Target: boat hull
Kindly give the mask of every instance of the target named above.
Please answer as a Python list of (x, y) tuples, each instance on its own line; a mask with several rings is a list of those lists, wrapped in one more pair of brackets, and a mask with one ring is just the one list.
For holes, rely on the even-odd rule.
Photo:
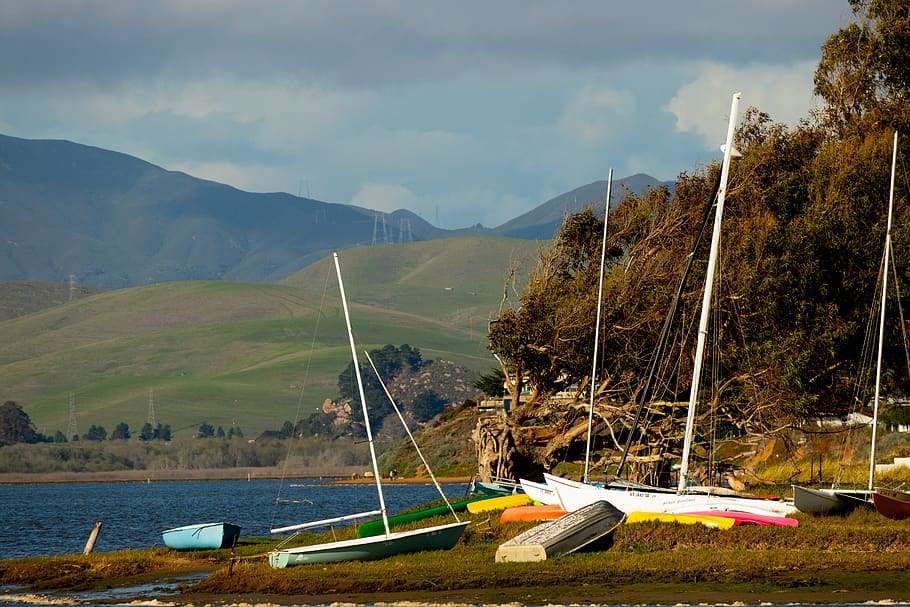
[(696, 516), (705, 515), (709, 515), (713, 517), (723, 517), (732, 520), (734, 526), (745, 525), (774, 526), (783, 527), (798, 527), (798, 520), (790, 517), (774, 516), (762, 515), (753, 513), (727, 510), (714, 510), (705, 512), (694, 511), (687, 513)]
[(728, 529), (734, 527), (737, 522), (733, 518), (704, 513), (678, 514), (647, 512), (629, 512), (625, 521), (628, 524), (648, 522), (659, 522), (685, 524), (701, 524), (710, 528), (721, 529)]
[(660, 488), (614, 488), (600, 487), (545, 474), (547, 485), (555, 490), (562, 508), (571, 512), (599, 500), (606, 500), (624, 512), (659, 512), (683, 514), (695, 511), (703, 512), (714, 511), (736, 511), (773, 516), (787, 516), (797, 511), (793, 504), (779, 500), (698, 493), (686, 493), (680, 494)]
[(162, 538), (166, 546), (172, 549), (180, 550), (229, 548), (235, 544), (239, 536), (241, 527), (233, 524), (222, 522), (196, 524), (170, 529), (162, 532)]
[(875, 508), (881, 515), (894, 520), (899, 520), (910, 518), (910, 493), (898, 490), (882, 488), (876, 488), (872, 495), (873, 503)]
[(531, 497), (533, 501), (544, 504), (557, 505), (559, 504), (555, 491), (544, 483), (540, 483), (523, 479), (520, 479), (520, 483), (524, 492)]
[(551, 520), (559, 518), (568, 513), (561, 506), (553, 504), (542, 504), (538, 505), (513, 506), (505, 509), (500, 516), (500, 524), (513, 522), (526, 521), (538, 521)]
[(518, 482), (501, 480), (495, 481), (473, 481), (472, 486), (472, 493), (494, 497), (516, 494), (522, 492), (521, 486)]
[(322, 563), (357, 560), (376, 560), (396, 555), (431, 550), (447, 550), (453, 548), (459, 540), (470, 520), (457, 523), (380, 535), (299, 547), (275, 551), (269, 554), (270, 567), (277, 568), (313, 563)]
[(816, 489), (793, 485), (793, 491), (794, 503), (798, 510), (804, 513), (815, 515), (842, 515), (851, 512), (857, 505), (855, 501), (846, 499), (830, 489)]
[[(402, 513), (387, 517), (388, 524), (391, 529), (436, 516), (443, 516), (455, 512), (465, 512), (471, 503), (492, 499), (492, 496), (482, 496), (451, 502), (451, 508), (445, 504), (408, 512)], [(385, 527), (382, 519), (374, 519), (363, 523), (358, 527), (357, 536), (361, 538), (377, 536), (385, 533)]]
[(627, 516), (607, 501), (598, 501), (574, 512), (569, 513), (557, 519), (542, 523), (522, 533), (499, 546), (495, 556), (495, 562), (515, 562), (536, 561), (593, 547), (602, 543)]
[(498, 510), (503, 510), (510, 507), (531, 505), (532, 499), (527, 495), (523, 493), (519, 494), (500, 496), (467, 504), (467, 509), (471, 514)]

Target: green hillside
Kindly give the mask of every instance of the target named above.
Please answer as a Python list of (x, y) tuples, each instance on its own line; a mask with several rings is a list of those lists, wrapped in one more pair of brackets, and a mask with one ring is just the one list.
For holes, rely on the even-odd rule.
[(101, 289), (81, 285), (32, 281), (0, 283), (0, 321), (14, 318), (56, 306), (77, 299), (101, 292)]
[[(203, 421), (227, 429), (236, 423), (248, 437), (280, 426), (283, 421), (305, 417), (337, 394), (336, 379), (350, 357), (332, 260), (326, 258), (277, 286), (213, 281), (176, 282), (100, 293), (0, 323), (0, 399), (20, 402), (41, 433), (68, 432), (70, 399), (75, 403), (77, 431), (82, 434), (94, 423), (110, 429), (123, 420), (136, 434), (153, 409), (157, 422), (170, 424), (176, 436), (190, 436)], [(496, 238), (471, 238), (354, 249), (342, 253), (342, 265), (356, 339), (365, 349), (404, 342), (420, 349), (425, 359), (447, 359), (480, 373), (495, 365), (486, 348), (486, 322), (499, 306), (505, 276), (512, 260), (525, 258), (524, 275), (536, 256), (536, 243)], [(0, 301), (8, 290), (0, 288)]]
[[(520, 292), (537, 257), (541, 242), (495, 237), (469, 237), (400, 245), (387, 245), (343, 251), (343, 270), (346, 284), (349, 280), (359, 291), (358, 302), (453, 325), (465, 331), (486, 334), (486, 322), (498, 308), (511, 264), (518, 264), (520, 268), (509, 294), (514, 302), (516, 291)], [(283, 282), (314, 293), (322, 289), (331, 258), (326, 258), (290, 276)]]

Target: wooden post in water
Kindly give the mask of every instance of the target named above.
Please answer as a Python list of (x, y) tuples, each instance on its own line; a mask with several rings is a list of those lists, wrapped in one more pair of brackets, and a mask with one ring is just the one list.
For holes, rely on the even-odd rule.
[(84, 548), (83, 555), (87, 555), (92, 552), (96, 541), (100, 531), (102, 525), (102, 521), (96, 521), (90, 534), (90, 536)]

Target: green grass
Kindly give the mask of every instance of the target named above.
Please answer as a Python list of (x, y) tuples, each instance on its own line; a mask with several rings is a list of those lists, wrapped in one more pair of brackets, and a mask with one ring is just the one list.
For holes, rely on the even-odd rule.
[[(70, 395), (75, 399), (78, 432), (84, 432), (95, 423), (111, 431), (118, 422), (126, 422), (136, 434), (148, 418), (150, 391), (157, 421), (189, 437), (203, 420), (226, 428), (236, 423), (248, 436), (279, 427), (283, 421), (307, 416), (337, 394), (337, 377), (350, 360), (339, 295), (331, 259), (327, 258), (293, 275), (279, 286), (210, 281), (178, 282), (94, 294), (43, 309), (34, 301), (35, 312), (0, 323), (0, 399), (21, 403), (41, 433), (67, 432)], [(538, 243), (498, 238), (469, 238), (355, 249), (342, 252), (342, 268), (359, 350), (406, 343), (421, 350), (424, 358), (449, 360), (481, 374), (496, 365), (486, 349), (486, 322), (498, 310), (508, 266), (513, 259), (525, 259), (525, 274), (536, 254)], [(0, 289), (0, 308), (6, 296), (22, 301), (20, 290)]]

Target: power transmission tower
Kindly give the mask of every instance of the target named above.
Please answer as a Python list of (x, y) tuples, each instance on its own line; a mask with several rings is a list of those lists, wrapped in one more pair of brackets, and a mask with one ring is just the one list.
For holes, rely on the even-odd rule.
[(75, 288), (75, 275), (70, 273), (69, 278), (69, 301), (73, 300)]
[(73, 437), (78, 436), (78, 432), (76, 416), (76, 409), (75, 396), (73, 392), (69, 392), (68, 413), (68, 417), (67, 440), (72, 440)]
[(405, 218), (401, 218), (399, 224), (399, 231), (398, 242), (401, 243), (408, 242), (412, 242), (411, 225), (409, 219)]
[(386, 216), (384, 213), (376, 212), (374, 214), (374, 225), (373, 229), (372, 246), (377, 244), (379, 219), (381, 219), (382, 227), (382, 238), (383, 244), (389, 244), (389, 231), (386, 222)]
[(148, 423), (154, 428), (156, 425), (156, 418), (155, 413), (153, 393), (153, 389), (149, 388), (148, 414)]

